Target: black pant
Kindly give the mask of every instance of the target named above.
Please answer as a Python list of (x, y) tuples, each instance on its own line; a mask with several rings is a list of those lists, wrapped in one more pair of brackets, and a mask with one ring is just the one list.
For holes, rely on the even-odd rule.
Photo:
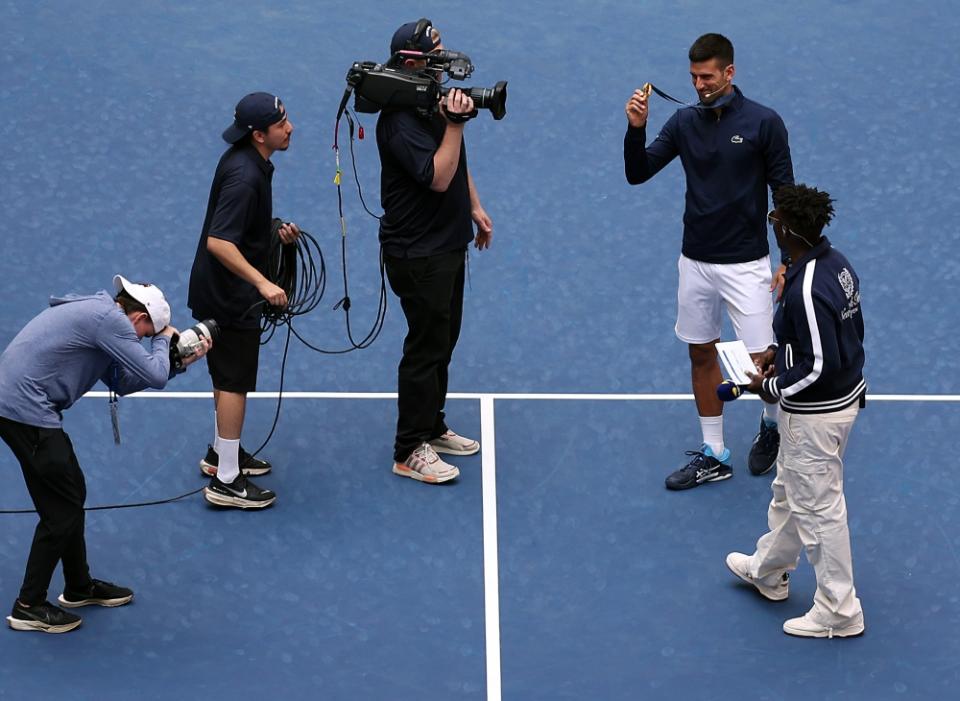
[(41, 519), (36, 528), (19, 597), (22, 604), (33, 605), (44, 602), (52, 576), (58, 562), (62, 561), (65, 589), (72, 591), (85, 591), (91, 584), (86, 552), (84, 533), (85, 514), (83, 508), (86, 495), (85, 480), (68, 435), (61, 429), (39, 428), (0, 417), (0, 436), (9, 446), (20, 463), (28, 491)]
[(448, 366), (461, 329), (464, 283), (465, 251), (461, 250), (421, 258), (405, 259), (385, 256), (385, 267), (392, 290), (399, 297), (408, 327), (398, 371), (398, 418), (394, 454), (394, 461), (403, 462), (416, 447), (447, 432), (443, 411), (448, 383)]

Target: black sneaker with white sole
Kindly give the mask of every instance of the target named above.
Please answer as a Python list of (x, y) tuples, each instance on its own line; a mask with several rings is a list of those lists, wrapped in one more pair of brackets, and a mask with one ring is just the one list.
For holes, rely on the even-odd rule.
[(124, 605), (132, 601), (134, 595), (131, 589), (119, 586), (109, 582), (93, 579), (89, 588), (85, 591), (73, 591), (65, 590), (58, 598), (59, 603), (63, 606), (71, 608), (89, 605), (96, 605), (108, 607), (115, 607)]
[(776, 463), (779, 450), (780, 440), (777, 424), (770, 425), (761, 416), (760, 427), (751, 447), (748, 460), (748, 466), (751, 473), (757, 476), (765, 474), (771, 470)]
[(46, 601), (29, 607), (23, 606), (18, 599), (14, 604), (11, 614), (6, 618), (10, 629), (21, 631), (35, 631), (49, 633), (63, 633), (73, 630), (81, 625), (82, 619), (78, 616), (62, 609)]
[(709, 446), (703, 445), (699, 451), (686, 451), (686, 455), (693, 457), (688, 464), (669, 475), (664, 482), (668, 490), (686, 490), (706, 483), (721, 481), (731, 478), (733, 473), (729, 464), (730, 456), (730, 450), (725, 448), (719, 458), (714, 455)]
[[(258, 476), (267, 474), (272, 470), (272, 465), (268, 461), (260, 459), (250, 454), (240, 445), (238, 458), (239, 466), (242, 474), (249, 476)], [(205, 456), (200, 462), (200, 468), (202, 473), (207, 476), (216, 476), (219, 462), (219, 456), (212, 446), (208, 444), (208, 450)]]
[(247, 509), (256, 509), (268, 507), (276, 501), (276, 494), (270, 490), (259, 488), (241, 473), (232, 483), (226, 484), (220, 481), (216, 476), (212, 477), (208, 486), (204, 488), (204, 497), (209, 503), (219, 506)]

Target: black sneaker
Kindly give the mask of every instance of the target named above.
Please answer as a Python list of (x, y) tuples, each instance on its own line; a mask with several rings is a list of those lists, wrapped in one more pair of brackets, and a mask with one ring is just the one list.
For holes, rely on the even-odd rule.
[(204, 497), (209, 503), (219, 506), (234, 507), (244, 509), (257, 509), (269, 506), (276, 500), (276, 494), (270, 490), (259, 488), (241, 473), (231, 484), (224, 484), (216, 476), (212, 477), (210, 483), (204, 490)]
[(686, 451), (686, 455), (693, 456), (689, 463), (667, 477), (665, 481), (667, 489), (674, 490), (683, 490), (692, 488), (708, 482), (722, 481), (732, 477), (732, 469), (729, 464), (730, 450), (725, 448), (719, 459), (715, 457), (709, 447), (704, 444), (699, 451)]
[(83, 592), (74, 592), (66, 590), (58, 597), (59, 603), (63, 606), (71, 608), (89, 605), (98, 605), (108, 607), (115, 607), (127, 604), (133, 599), (133, 591), (129, 588), (118, 586), (109, 582), (93, 579), (89, 588)]
[[(242, 474), (250, 476), (259, 476), (269, 473), (273, 466), (267, 461), (255, 457), (246, 451), (240, 445), (238, 458), (239, 466)], [(200, 461), (200, 467), (201, 471), (204, 475), (212, 477), (217, 474), (218, 462), (218, 455), (212, 446), (208, 445), (208, 450), (205, 458)]]
[(17, 599), (10, 614), (7, 618), (9, 627), (15, 630), (26, 631), (36, 631), (50, 633), (62, 633), (70, 631), (81, 625), (82, 619), (78, 616), (46, 602), (29, 607), (25, 607)]
[(763, 475), (770, 471), (776, 463), (779, 449), (780, 439), (778, 428), (775, 424), (772, 428), (767, 424), (763, 417), (761, 417), (759, 432), (754, 439), (749, 455), (748, 466), (751, 473), (757, 476)]

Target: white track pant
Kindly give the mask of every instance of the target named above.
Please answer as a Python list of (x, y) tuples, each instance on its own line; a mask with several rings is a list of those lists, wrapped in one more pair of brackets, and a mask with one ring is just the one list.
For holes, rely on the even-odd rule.
[(773, 497), (768, 510), (769, 532), (760, 538), (750, 564), (751, 574), (773, 584), (784, 571), (796, 569), (802, 549), (816, 572), (817, 588), (810, 616), (825, 626), (841, 627), (862, 616), (861, 604), (854, 589), (851, 551), (843, 486), (843, 456), (849, 435), (859, 410), (857, 403), (839, 412), (808, 415), (780, 411), (779, 433), (781, 438), (776, 477), (772, 484)]

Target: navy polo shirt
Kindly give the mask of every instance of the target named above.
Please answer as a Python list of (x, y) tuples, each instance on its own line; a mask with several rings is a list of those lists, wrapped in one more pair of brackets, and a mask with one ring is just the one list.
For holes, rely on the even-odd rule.
[(271, 162), (264, 159), (248, 141), (227, 150), (220, 159), (213, 179), (205, 218), (190, 278), (188, 304), (197, 320), (213, 318), (222, 326), (236, 328), (259, 328), (260, 307), (248, 314), (248, 310), (262, 298), (255, 287), (230, 271), (207, 249), (208, 236), (232, 242), (249, 263), (263, 274), (267, 275), (272, 217), (272, 177), (274, 168)]
[(677, 110), (666, 123), (655, 140), (645, 148), (646, 129), (629, 127), (624, 140), (625, 173), (629, 184), (639, 184), (651, 178), (678, 155), (686, 176), (686, 196), (682, 253), (692, 259), (712, 263), (740, 263), (762, 258), (769, 253), (766, 219), (768, 208), (767, 188), (774, 192), (779, 186), (794, 182), (787, 130), (777, 112), (744, 97), (738, 88), (734, 87), (734, 98), (717, 114), (715, 110), (689, 107)]
[(377, 124), (377, 140), (381, 163), (381, 203), (384, 213), (380, 222), (379, 236), (385, 255), (401, 258), (419, 258), (466, 248), (473, 237), (473, 232), (465, 147), (462, 142), (458, 167), (446, 191), (438, 192), (429, 189), (434, 177), (433, 158), (443, 138), (446, 122), (440, 114), (424, 118), (411, 110), (382, 111)]

